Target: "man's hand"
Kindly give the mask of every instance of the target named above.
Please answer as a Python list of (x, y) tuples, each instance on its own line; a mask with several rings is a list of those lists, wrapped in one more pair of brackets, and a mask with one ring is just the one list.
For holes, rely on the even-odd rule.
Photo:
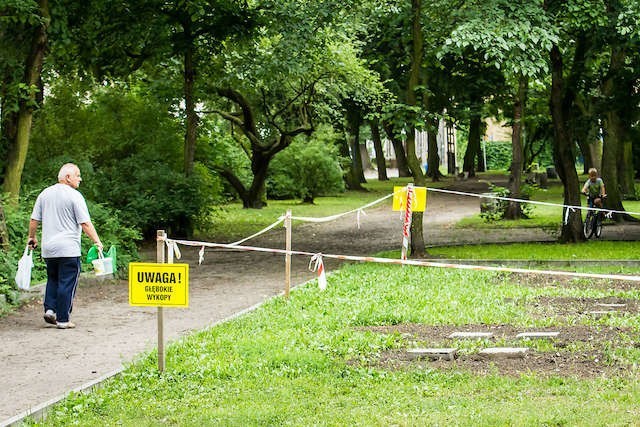
[(32, 250), (34, 250), (37, 246), (37, 239), (35, 238), (29, 238), (28, 241), (28, 247)]

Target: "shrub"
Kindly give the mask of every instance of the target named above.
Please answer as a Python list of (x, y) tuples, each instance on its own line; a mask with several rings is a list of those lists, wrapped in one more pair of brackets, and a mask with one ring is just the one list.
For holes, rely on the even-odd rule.
[(340, 166), (340, 160), (334, 147), (321, 140), (304, 141), (297, 140), (273, 159), (270, 165), (270, 175), (267, 181), (267, 193), (270, 198), (278, 199), (291, 198), (300, 198), (304, 201), (312, 203), (315, 197), (338, 193), (344, 191), (343, 171)]
[[(486, 209), (482, 209), (480, 216), (482, 218), (487, 222), (492, 222), (504, 219), (509, 203), (509, 201), (498, 199), (492, 199), (492, 201)], [(490, 190), (493, 195), (498, 197), (507, 198), (511, 197), (510, 190), (501, 186), (490, 185)], [(523, 185), (521, 188), (521, 199), (529, 199), (533, 193), (534, 187), (529, 185)], [(533, 205), (528, 203), (520, 203), (522, 214), (524, 218), (529, 218), (533, 211)]]
[(25, 184), (40, 189), (42, 181), (53, 182), (62, 163), (71, 161), (77, 163), (82, 171), (83, 181), (80, 189), (87, 198), (118, 211), (119, 220), (149, 236), (155, 236), (155, 230), (160, 228), (183, 235), (190, 234), (191, 228), (221, 190), (220, 180), (196, 163), (194, 173), (187, 178), (183, 172), (183, 131), (179, 120), (167, 113), (168, 106), (151, 97), (119, 88), (92, 88), (90, 103), (81, 96), (62, 84), (57, 84), (34, 124), (34, 139), (25, 170)]
[(131, 227), (141, 230), (145, 237), (155, 236), (155, 229), (165, 229), (171, 234), (190, 234), (183, 227), (199, 217), (211, 203), (212, 195), (217, 193), (217, 182), (206, 169), (196, 165), (192, 174), (188, 177), (174, 170), (161, 159), (140, 154), (122, 160), (110, 167), (100, 169), (91, 180), (87, 182), (85, 192), (93, 200), (98, 200), (118, 209), (118, 216)]
[(512, 149), (511, 142), (490, 142), (486, 144), (486, 154), (487, 170), (508, 170), (511, 165)]

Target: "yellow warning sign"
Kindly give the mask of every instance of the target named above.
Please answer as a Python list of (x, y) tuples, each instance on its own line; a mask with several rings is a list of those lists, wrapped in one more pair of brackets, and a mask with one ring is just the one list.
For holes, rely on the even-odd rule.
[(188, 307), (188, 282), (189, 264), (134, 263), (129, 263), (129, 304), (133, 306), (155, 306)]
[[(407, 203), (407, 186), (394, 186), (392, 211), (404, 211)], [(427, 194), (426, 187), (413, 187), (414, 194), (414, 198), (412, 202), (412, 211), (417, 212), (424, 212), (426, 208), (426, 204)]]

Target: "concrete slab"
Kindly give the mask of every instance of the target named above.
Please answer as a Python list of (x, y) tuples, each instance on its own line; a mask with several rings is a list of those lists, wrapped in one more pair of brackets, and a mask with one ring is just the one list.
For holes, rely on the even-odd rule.
[(625, 308), (627, 304), (621, 303), (596, 303), (596, 306), (607, 308)]
[(532, 332), (520, 333), (516, 335), (516, 338), (553, 338), (558, 336), (560, 332), (550, 331), (543, 331), (541, 332)]
[(407, 350), (408, 355), (412, 359), (420, 359), (441, 360), (445, 360), (452, 361), (456, 359), (457, 353), (457, 348), (417, 348)]
[(504, 358), (523, 358), (528, 353), (530, 349), (525, 347), (496, 347), (494, 348), (487, 348), (480, 351), (479, 355), (484, 357), (493, 359)]
[(493, 333), (489, 332), (454, 332), (447, 337), (452, 338), (472, 338), (474, 339), (489, 338), (493, 336)]
[(591, 311), (586, 314), (588, 314), (596, 318), (601, 318), (609, 316), (617, 313), (615, 310), (609, 310), (607, 311)]

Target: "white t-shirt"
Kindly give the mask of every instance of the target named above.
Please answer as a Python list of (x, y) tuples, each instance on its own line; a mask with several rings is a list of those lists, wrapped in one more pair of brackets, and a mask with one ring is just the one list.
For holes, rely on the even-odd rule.
[(31, 218), (42, 223), (42, 232), (41, 245), (43, 258), (72, 257), (81, 257), (81, 238), (82, 228), (80, 224), (91, 221), (85, 200), (81, 193), (69, 185), (58, 183), (43, 190), (38, 197), (34, 206)]

